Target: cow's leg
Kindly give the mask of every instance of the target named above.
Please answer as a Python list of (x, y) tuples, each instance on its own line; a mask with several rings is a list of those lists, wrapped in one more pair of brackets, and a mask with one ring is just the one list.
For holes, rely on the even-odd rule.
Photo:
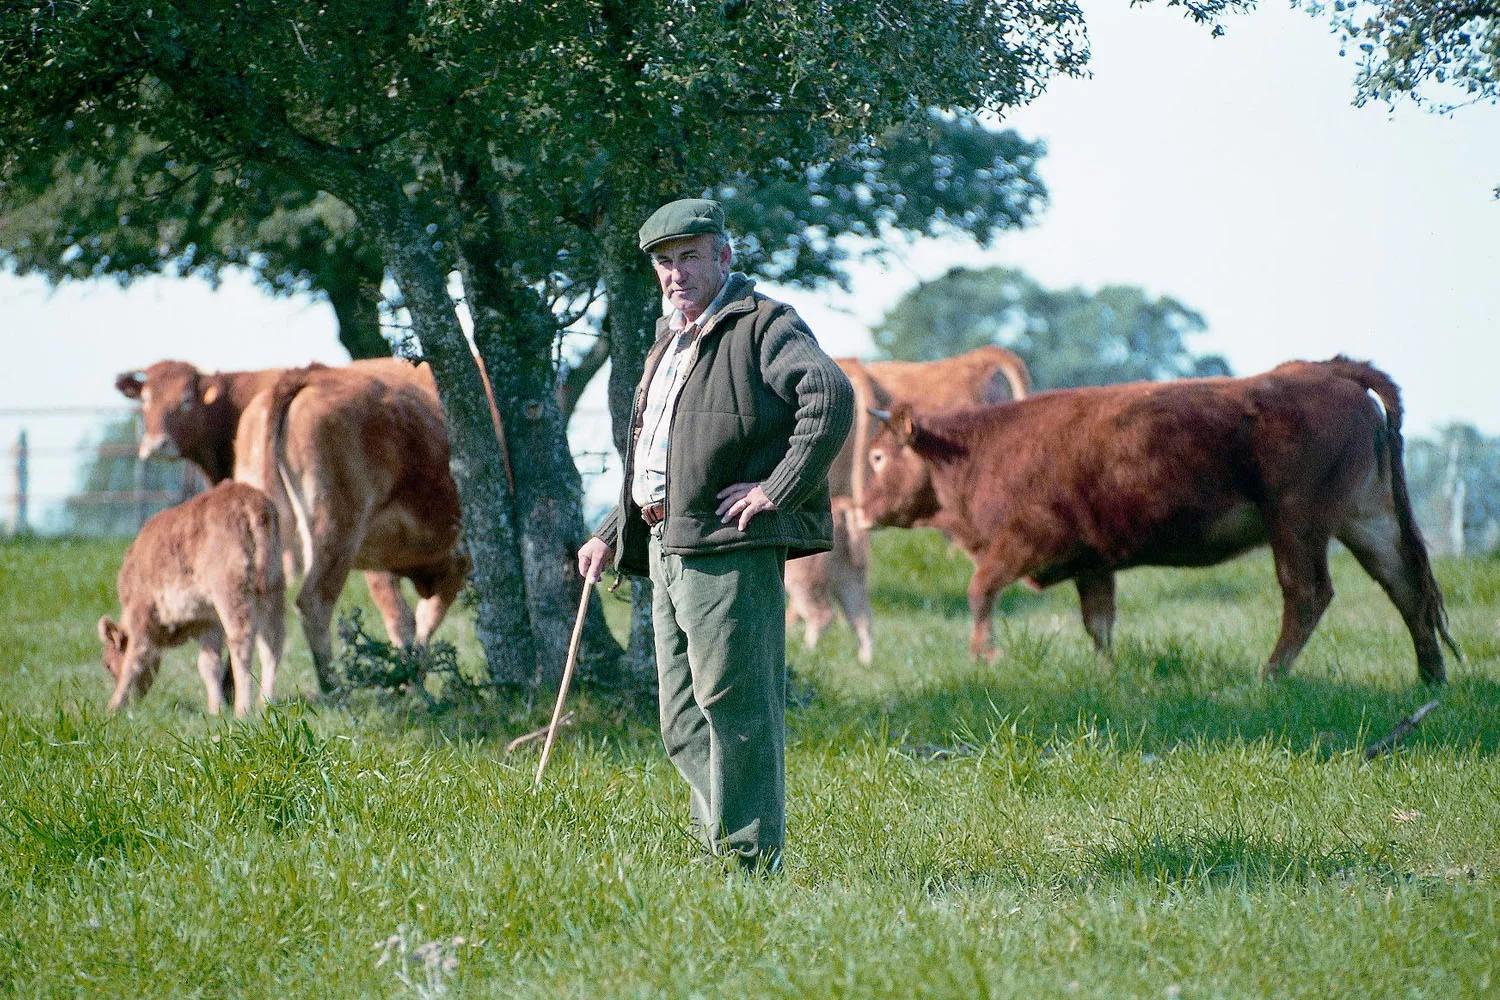
[(1081, 573), (1074, 579), (1079, 595), (1082, 618), (1085, 629), (1093, 641), (1097, 652), (1107, 654), (1111, 648), (1112, 630), (1116, 615), (1115, 582), (1113, 573), (1106, 571)]
[(1445, 667), (1437, 636), (1426, 582), (1429, 571), (1407, 550), (1398, 521), (1392, 512), (1383, 511), (1353, 520), (1342, 528), (1336, 536), (1354, 555), (1366, 572), (1379, 584), (1399, 611), (1412, 638), (1421, 680), (1426, 683), (1442, 683), (1445, 679)]
[(865, 568), (848, 565), (841, 568), (836, 577), (836, 595), (843, 613), (856, 634), (858, 650), (858, 661), (867, 666), (872, 661), (872, 617), (867, 588)]
[(1306, 524), (1296, 527), (1272, 523), (1270, 533), (1278, 580), (1283, 594), (1284, 604), (1282, 625), (1278, 641), (1261, 673), (1261, 679), (1268, 680), (1284, 675), (1304, 647), (1334, 595), (1327, 559), (1328, 534)]
[(998, 658), (998, 652), (993, 644), (993, 632), (992, 617), (995, 600), (999, 592), (1017, 578), (1017, 572), (1007, 564), (980, 562), (976, 563), (976, 569), (968, 588), (968, 599), (973, 619), (970, 644), (970, 654), (975, 660), (984, 659), (992, 662)]
[[(350, 570), (353, 559), (353, 552), (325, 550), (315, 553), (295, 602), (312, 657), (321, 693), (329, 694), (337, 688), (337, 679), (333, 673), (330, 629), (332, 613)], [(345, 534), (329, 533), (328, 538), (355, 538), (360, 537), (350, 532)]]
[(224, 696), (225, 667), (222, 659), (224, 637), (223, 632), (216, 627), (200, 635), (198, 640), (199, 650), (197, 660), (197, 671), (204, 686), (206, 698), (206, 709), (209, 715), (219, 715), (222, 711)]
[(414, 615), (401, 590), (400, 576), (388, 571), (368, 570), (364, 574), (370, 594), (380, 613), (388, 636), (391, 641), (403, 647), (410, 647), (415, 640), (416, 624)]
[(250, 620), (225, 626), (225, 637), (235, 689), (234, 694), (234, 714), (238, 717), (248, 716), (252, 703), (252, 692), (255, 686), (253, 673), (251, 668), (254, 644)]
[(442, 565), (439, 573), (422, 577), (412, 577), (420, 598), (417, 606), (415, 639), (417, 643), (425, 645), (441, 624), (465, 584), (470, 566), (467, 558), (454, 558)]
[(279, 594), (274, 598), (267, 598), (261, 602), (256, 618), (255, 643), (260, 665), (260, 704), (264, 706), (273, 700), (276, 680), (285, 640), (285, 612), (283, 602)]

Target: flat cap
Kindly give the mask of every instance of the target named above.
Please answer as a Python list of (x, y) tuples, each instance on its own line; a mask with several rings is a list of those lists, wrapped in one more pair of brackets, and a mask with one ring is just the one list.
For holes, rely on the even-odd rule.
[(681, 199), (667, 203), (656, 210), (639, 229), (638, 236), (640, 249), (648, 252), (661, 243), (678, 238), (707, 234), (727, 234), (724, 212), (719, 202), (707, 199)]

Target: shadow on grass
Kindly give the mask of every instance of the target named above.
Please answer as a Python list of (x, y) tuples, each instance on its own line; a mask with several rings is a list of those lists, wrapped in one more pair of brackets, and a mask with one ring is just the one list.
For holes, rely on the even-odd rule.
[(1440, 748), (1489, 756), (1500, 752), (1500, 684), (1487, 678), (1460, 678), (1437, 690), (1415, 685), (1395, 690), (1315, 678), (1292, 678), (1266, 685), (1247, 676), (1240, 681), (1205, 685), (1187, 674), (1179, 655), (1169, 650), (1147, 661), (1113, 673), (1109, 667), (1052, 672), (1017, 669), (991, 678), (961, 678), (915, 693), (881, 701), (832, 702), (816, 695), (794, 721), (795, 728), (808, 733), (842, 732), (853, 738), (880, 739), (882, 733), (899, 734), (899, 741), (934, 746), (982, 743), (1001, 737), (1020, 736), (1042, 745), (1068, 742), (1084, 729), (1114, 741), (1118, 750), (1161, 753), (1183, 746), (1245, 744), (1266, 741), (1289, 750), (1330, 756), (1363, 749), (1383, 737), (1422, 704), (1435, 698), (1441, 703), (1400, 746), (1418, 751)]

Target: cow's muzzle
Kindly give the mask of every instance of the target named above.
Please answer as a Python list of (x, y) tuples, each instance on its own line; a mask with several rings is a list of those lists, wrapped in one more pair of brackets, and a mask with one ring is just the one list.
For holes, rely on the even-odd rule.
[(180, 457), (178, 450), (174, 441), (166, 434), (148, 434), (142, 437), (138, 450), (138, 456), (140, 460), (145, 461), (155, 459), (175, 459)]

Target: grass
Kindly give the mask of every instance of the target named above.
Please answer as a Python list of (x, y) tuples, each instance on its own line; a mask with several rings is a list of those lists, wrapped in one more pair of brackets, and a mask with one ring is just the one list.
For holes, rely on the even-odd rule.
[[(206, 719), (190, 649), (169, 655), (156, 688), (134, 712), (109, 718), (94, 623), (112, 604), (121, 544), (16, 541), (0, 546), (0, 995), (187, 997), (1019, 996), (1168, 997), (1486, 996), (1500, 994), (1500, 763), (1500, 561), (1439, 562), (1465, 664), (1452, 665), (1441, 703), (1399, 753), (1365, 764), (1361, 750), (1431, 695), (1417, 685), (1409, 641), (1392, 607), (1346, 556), (1335, 557), (1337, 599), (1289, 681), (1264, 687), (1253, 674), (1273, 643), (1280, 607), (1264, 552), (1210, 571), (1137, 571), (1121, 577), (1117, 658), (1111, 665), (1089, 651), (1070, 589), (1007, 593), (998, 633), (1007, 657), (995, 666), (967, 662), (966, 562), (928, 532), (877, 536), (875, 664), (860, 668), (848, 629), (835, 628), (816, 652), (788, 643), (799, 697), (789, 716), (790, 849), (786, 874), (767, 884), (723, 876), (689, 861), (685, 795), (648, 726), (585, 699), (540, 794), (529, 789), (534, 755), (503, 756), (505, 740), (546, 720), (546, 703), (436, 714), (392, 696), (319, 704), (306, 649), (294, 627), (281, 707), (248, 723)], [(443, 629), (470, 664), (478, 654), (462, 616)], [(345, 600), (369, 608), (357, 581)]]

